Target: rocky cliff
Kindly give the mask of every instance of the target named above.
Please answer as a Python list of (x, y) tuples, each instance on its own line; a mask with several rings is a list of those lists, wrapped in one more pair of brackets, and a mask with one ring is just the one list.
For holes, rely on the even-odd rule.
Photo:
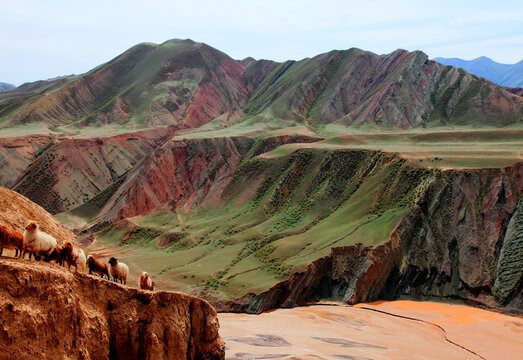
[(172, 134), (172, 131), (169, 127), (150, 130), (138, 131), (114, 136), (90, 138), (64, 138), (50, 139), (37, 151), (30, 152), (37, 146), (32, 146), (36, 141), (23, 140), (19, 138), (13, 140), (5, 139), (5, 147), (16, 146), (17, 142), (21, 142), (23, 147), (17, 148), (18, 152), (12, 150), (3, 157), (4, 161), (9, 161), (8, 165), (16, 162), (16, 166), (11, 167), (10, 172), (14, 172), (25, 163), (20, 159), (24, 153), (23, 161), (32, 160), (11, 187), (16, 191), (28, 197), (54, 214), (68, 210), (80, 205), (89, 200), (102, 191), (121, 182), (122, 176), (153, 150), (164, 143)]
[[(516, 270), (521, 268), (523, 262), (517, 249), (520, 235), (516, 227), (520, 215), (517, 207), (523, 191), (523, 163), (513, 167), (497, 170), (469, 171), (447, 171), (431, 185), (426, 195), (419, 203), (421, 210), (415, 229), (404, 243), (404, 250), (381, 293), (384, 298), (397, 297), (406, 294), (416, 297), (434, 296), (444, 298), (464, 298), (488, 304), (503, 303), (507, 306), (522, 309), (515, 303), (511, 305), (510, 300), (518, 292), (516, 284), (522, 280), (522, 274)], [(513, 276), (517, 279), (502, 298), (494, 287), (510, 268)], [(514, 258), (502, 260), (501, 251), (512, 246), (517, 247), (511, 253)]]
[(48, 146), (52, 145), (52, 138), (47, 135), (30, 135), (28, 136), (8, 137), (0, 138), (0, 165), (2, 169), (0, 173), (0, 185), (8, 187), (13, 186), (16, 181), (35, 159), (37, 157), (46, 150)]
[(299, 142), (307, 143), (319, 140), (319, 138), (303, 136), (275, 136), (255, 142), (252, 138), (242, 137), (191, 139), (173, 139), (168, 141), (145, 158), (141, 165), (127, 174), (125, 181), (111, 198), (107, 200), (107, 204), (100, 212), (96, 220), (97, 224), (111, 223), (126, 218), (143, 214), (169, 203), (173, 209), (179, 209), (184, 212), (200, 207), (223, 205), (225, 201), (221, 197), (223, 191), (230, 182), (235, 171), (242, 161), (269, 151), (281, 145)]
[(371, 247), (360, 245), (332, 248), (329, 255), (314, 261), (303, 271), (294, 273), (286, 280), (259, 294), (252, 293), (231, 302), (216, 302), (221, 310), (259, 313), (274, 307), (291, 307), (325, 299), (355, 303), (380, 299), (397, 299), (403, 297), (419, 299), (435, 298), (442, 299), (459, 299), (478, 303), (488, 306), (502, 306), (522, 312), (521, 301), (523, 279), (521, 249), (521, 210), (523, 186), (523, 164), (500, 170), (446, 171), (430, 180), (418, 194), (415, 204), (390, 233), (388, 241), (376, 247)]
[(5, 169), (0, 175), (0, 183), (28, 197), (54, 214), (74, 209), (73, 213), (85, 217), (99, 216), (98, 223), (111, 223), (127, 217), (139, 215), (169, 203), (176, 208), (191, 209), (203, 203), (219, 203), (219, 194), (230, 179), (233, 172), (243, 160), (272, 150), (279, 146), (290, 143), (306, 143), (321, 140), (317, 137), (284, 135), (268, 137), (257, 141), (249, 137), (230, 137), (195, 139), (172, 138), (173, 134), (172, 128), (159, 128), (103, 137), (55, 138), (45, 135), (38, 135), (22, 137), (11, 137), (0, 139), (0, 159)]
[(230, 180), (231, 175), (254, 141), (246, 136), (238, 138), (190, 139), (170, 140), (146, 158), (141, 165), (130, 173), (122, 185), (109, 200), (98, 216), (97, 223), (112, 223), (121, 219), (146, 213), (153, 209), (169, 203), (175, 208), (184, 208), (188, 210), (203, 203), (206, 198), (208, 203), (217, 202), (217, 197), (223, 188)]
[(142, 291), (126, 287), (89, 275), (69, 272), (55, 264), (17, 260), (0, 257), (0, 276), (2, 284), (0, 291), (0, 340), (2, 344), (0, 359), (152, 359), (224, 359), (224, 344), (218, 333), (219, 327), (216, 312), (206, 301), (180, 293)]

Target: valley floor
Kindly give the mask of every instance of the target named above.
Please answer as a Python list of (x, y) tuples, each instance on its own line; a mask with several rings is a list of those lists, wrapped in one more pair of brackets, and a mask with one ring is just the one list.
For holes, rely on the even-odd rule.
[(234, 314), (226, 313), (219, 314), (221, 336), (226, 342), (226, 359), (343, 359), (358, 360), (403, 359), (519, 359), (523, 351), (523, 319), (467, 306), (413, 301), (363, 303), (355, 307), (329, 304), (289, 309), (281, 309), (259, 315)]

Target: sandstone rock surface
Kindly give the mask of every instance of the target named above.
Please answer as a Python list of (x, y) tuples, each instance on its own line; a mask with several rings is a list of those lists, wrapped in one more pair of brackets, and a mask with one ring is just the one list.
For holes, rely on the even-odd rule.
[(53, 264), (0, 257), (0, 341), (2, 349), (0, 359), (186, 359), (224, 359), (224, 344), (218, 333), (219, 325), (215, 310), (205, 301), (185, 294), (161, 291), (157, 292), (142, 291), (123, 286), (85, 274), (73, 273)]

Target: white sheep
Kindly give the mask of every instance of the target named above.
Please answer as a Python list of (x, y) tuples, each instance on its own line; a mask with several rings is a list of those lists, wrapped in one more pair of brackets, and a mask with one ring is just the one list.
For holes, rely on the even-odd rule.
[(110, 275), (113, 277), (113, 281), (118, 281), (119, 279), (121, 283), (125, 285), (126, 283), (129, 272), (129, 269), (127, 265), (123, 263), (118, 261), (115, 257), (111, 257), (109, 261), (110, 269)]
[(53, 236), (42, 231), (38, 230), (38, 224), (34, 221), (29, 221), (26, 226), (23, 234), (25, 246), (23, 258), (26, 252), (29, 252), (29, 259), (31, 259), (31, 254), (35, 254), (35, 260), (37, 255), (39, 256), (42, 255), (45, 257), (49, 256), (53, 251), (57, 245), (57, 240)]
[(77, 262), (77, 269), (79, 264), (80, 267), (82, 272), (85, 272), (87, 267), (86, 266), (86, 256), (83, 250), (84, 249), (78, 249), (79, 255), (78, 253)]
[(68, 267), (74, 266), (76, 271), (80, 269), (82, 272), (86, 272), (86, 257), (84, 251), (80, 248), (74, 247), (71, 242), (66, 242), (62, 250), (63, 256), (64, 261), (70, 266)]

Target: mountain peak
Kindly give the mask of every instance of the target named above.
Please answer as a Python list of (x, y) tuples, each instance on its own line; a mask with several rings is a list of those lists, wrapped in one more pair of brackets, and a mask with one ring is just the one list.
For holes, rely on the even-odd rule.
[(0, 82), (0, 92), (11, 90), (15, 88), (16, 88), (16, 86), (12, 84)]
[(175, 38), (167, 40), (160, 44), (160, 46), (162, 46), (170, 44), (179, 44), (183, 43), (188, 44), (196, 44), (198, 43), (193, 40), (188, 38), (186, 39), (182, 39)]
[(461, 68), (473, 74), (487, 79), (499, 85), (510, 87), (523, 87), (523, 69), (517, 65), (522, 63), (522, 61), (516, 64), (505, 64), (499, 63), (486, 56), (481, 56), (472, 60), (465, 60), (458, 58), (446, 58), (438, 57), (433, 59), (433, 60), (443, 64)]

